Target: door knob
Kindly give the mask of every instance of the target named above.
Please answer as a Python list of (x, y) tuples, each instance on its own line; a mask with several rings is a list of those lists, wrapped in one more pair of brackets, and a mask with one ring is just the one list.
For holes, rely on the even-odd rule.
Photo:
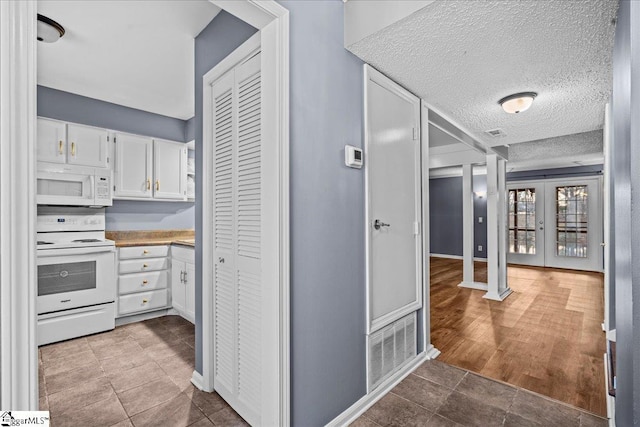
[(375, 229), (378, 230), (379, 230), (383, 227), (388, 227), (391, 225), (386, 223), (385, 223), (378, 219), (376, 219), (373, 224)]

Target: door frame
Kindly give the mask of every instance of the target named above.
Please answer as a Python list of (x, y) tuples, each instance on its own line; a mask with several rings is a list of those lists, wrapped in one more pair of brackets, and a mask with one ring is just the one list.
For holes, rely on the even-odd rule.
[(3, 209), (0, 218), (0, 303), (0, 340), (2, 347), (0, 354), (0, 407), (15, 410), (32, 410), (38, 407), (38, 383), (36, 325), (37, 266), (36, 261), (36, 109), (36, 1), (0, 1), (0, 201)]
[[(513, 181), (507, 182), (507, 190), (516, 187), (521, 187), (544, 186), (543, 199), (544, 237), (544, 246), (542, 249), (544, 253), (542, 265), (531, 263), (524, 263), (519, 260), (513, 260), (513, 254), (508, 254), (509, 259), (508, 263), (518, 265), (528, 265), (549, 268), (561, 268), (572, 269), (565, 267), (548, 266), (547, 241), (547, 234), (554, 225), (548, 223), (547, 216), (547, 199), (549, 196), (547, 193), (547, 187), (556, 184), (565, 184), (569, 186), (588, 180), (596, 180), (598, 190), (597, 194), (596, 209), (597, 219), (594, 228), (596, 234), (595, 239), (600, 242), (604, 242), (604, 217), (605, 213), (603, 207), (603, 176), (589, 176), (573, 177), (534, 180)], [(604, 272), (604, 255), (602, 246), (598, 243), (598, 253), (597, 258), (602, 261), (596, 269), (576, 269), (576, 271), (591, 271)], [(538, 224), (536, 224), (536, 229), (538, 228)], [(536, 218), (536, 222), (540, 219)]]
[[(272, 348), (263, 349), (262, 365), (264, 373), (270, 374), (266, 381), (262, 380), (262, 424), (288, 426), (290, 422), (290, 288), (289, 193), (289, 11), (274, 0), (261, 1), (253, 0), (210, 0), (210, 2), (258, 29), (256, 34), (217, 65), (203, 77), (204, 129), (203, 152), (203, 219), (202, 242), (203, 260), (211, 259), (214, 253), (213, 206), (213, 156), (211, 130), (211, 92), (207, 90), (213, 82), (250, 53), (252, 44), (258, 41), (262, 54), (261, 68), (263, 91), (262, 103), (264, 140), (274, 142), (275, 148), (263, 151), (263, 186), (272, 196), (263, 198), (264, 219), (272, 226), (263, 229), (263, 264), (262, 279), (265, 286), (266, 316), (269, 320), (263, 334), (268, 336), (273, 344)], [(203, 281), (202, 298), (205, 303), (202, 307), (203, 339), (203, 376), (194, 371), (194, 384), (201, 380), (201, 389), (208, 391), (213, 391), (214, 325), (214, 312), (213, 308), (214, 282), (213, 263), (201, 264)]]
[[(3, 203), (3, 213), (0, 219), (0, 312), (0, 342), (4, 343), (0, 358), (0, 406), (16, 410), (36, 409), (38, 405), (38, 383), (36, 329), (36, 257), (35, 240), (36, 202), (35, 191), (36, 87), (37, 83), (36, 28), (37, 2), (12, 0), (0, 2), (0, 171), (0, 199)], [(289, 349), (289, 11), (274, 0), (210, 0), (210, 2), (260, 30), (263, 51), (269, 59), (263, 74), (270, 105), (269, 116), (272, 126), (266, 126), (265, 131), (278, 144), (273, 156), (275, 165), (271, 174), (279, 191), (273, 203), (277, 209), (276, 226), (272, 231), (278, 244), (273, 257), (276, 261), (269, 273), (277, 279), (279, 293), (274, 296), (280, 311), (273, 314), (278, 333), (278, 350), (272, 376), (278, 383), (278, 390), (272, 399), (275, 403), (273, 418), (280, 425), (289, 425), (290, 410)], [(210, 356), (212, 351), (209, 343), (204, 343), (202, 356)], [(211, 288), (203, 287), (203, 296), (210, 296)], [(211, 384), (211, 378), (203, 378), (203, 384)]]
[[(368, 165), (368, 160), (365, 159), (365, 252), (366, 274), (366, 313), (367, 335), (412, 312), (421, 308), (423, 301), (422, 295), (423, 289), (423, 270), (424, 256), (421, 239), (417, 239), (416, 246), (416, 276), (415, 297), (414, 301), (375, 320), (371, 319), (371, 297), (372, 266), (370, 261), (372, 240), (370, 236), (372, 220), (369, 192), (370, 188), (370, 169)], [(421, 117), (421, 100), (417, 97), (366, 63), (364, 69), (364, 148), (365, 155), (369, 152), (370, 142), (370, 133), (368, 119), (368, 87), (371, 81), (415, 104), (414, 109), (417, 130), (416, 141), (419, 146), (419, 153), (422, 145), (420, 137)], [(415, 217), (420, 223), (420, 238), (423, 238), (424, 225), (422, 218), (421, 158), (419, 154), (414, 160), (416, 164), (418, 175), (416, 179), (417, 184), (415, 189), (416, 211)]]
[[(546, 196), (546, 185), (544, 180), (534, 181), (530, 180), (518, 181), (507, 182), (506, 188), (507, 192), (505, 199), (507, 215), (506, 221), (507, 231), (507, 242), (506, 247), (507, 263), (510, 264), (545, 267), (545, 251), (546, 229), (544, 230), (539, 230), (539, 222), (540, 218), (538, 213), (541, 212), (543, 220), (545, 220), (546, 210), (545, 211)], [(509, 252), (508, 234), (509, 222), (509, 217), (508, 194), (511, 189), (529, 188), (532, 187), (542, 187), (542, 196), (541, 200), (536, 192), (536, 222), (535, 226), (536, 236), (536, 251), (538, 251), (538, 245), (541, 240), (542, 242), (540, 249), (542, 252), (541, 254), (535, 253), (541, 256), (541, 264), (536, 263), (532, 260), (530, 261), (525, 258), (532, 255), (522, 254), (518, 254)], [(538, 239), (540, 231), (542, 235), (542, 240)], [(539, 203), (541, 203), (541, 209), (538, 209)], [(547, 227), (545, 222), (544, 227)]]

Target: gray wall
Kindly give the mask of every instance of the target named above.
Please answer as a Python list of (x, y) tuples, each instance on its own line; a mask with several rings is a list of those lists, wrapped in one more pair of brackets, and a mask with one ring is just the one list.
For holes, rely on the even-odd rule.
[(291, 299), (292, 426), (322, 426), (366, 394), (365, 317), (364, 175), (362, 170), (351, 169), (344, 166), (344, 144), (362, 146), (363, 108), (363, 73), (362, 62), (343, 48), (343, 3), (339, 1), (320, 1), (316, 2), (282, 1), (283, 6), (290, 10), (291, 34)]
[[(178, 141), (185, 141), (186, 121), (131, 108), (41, 86), (37, 86), (37, 112), (38, 116), (105, 128), (112, 130)], [(143, 230), (166, 229), (193, 229), (195, 224), (195, 208), (193, 203), (115, 200), (112, 207), (106, 207), (106, 230)]]
[[(430, 252), (435, 254), (463, 256), (463, 221), (462, 206), (463, 202), (462, 183), (462, 177), (449, 177), (447, 178), (434, 178), (429, 180), (430, 214)], [(487, 237), (486, 218), (487, 209), (486, 197), (482, 198), (474, 196), (474, 257), (485, 258)], [(487, 191), (486, 176), (482, 175), (473, 175), (473, 192)], [(484, 222), (479, 225), (477, 217), (483, 217)], [(483, 245), (483, 250), (478, 252), (478, 245)]]
[(112, 207), (106, 207), (106, 229), (111, 231), (122, 230), (147, 230), (170, 229), (194, 229), (195, 225), (195, 208), (194, 203), (186, 202), (137, 201), (120, 200), (116, 200)]
[(42, 86), (37, 86), (37, 112), (39, 116), (125, 132), (183, 142), (185, 141), (185, 121), (119, 105)]
[[(430, 178), (430, 253), (458, 256), (463, 255), (462, 212), (462, 177), (451, 177), (447, 178)], [(596, 176), (602, 173), (603, 165), (595, 165), (591, 166), (579, 166), (568, 168), (563, 168), (515, 172), (507, 174), (507, 181), (512, 182), (524, 180), (541, 180), (555, 178), (563, 178), (581, 176)], [(487, 208), (487, 199), (474, 196), (474, 257), (486, 258), (487, 232), (486, 222)], [(473, 180), (474, 192), (487, 191), (486, 175), (474, 175)], [(478, 217), (483, 217), (484, 220), (482, 224), (478, 222)], [(478, 245), (482, 245), (484, 250), (478, 251)]]
[(622, 0), (619, 7), (614, 46), (613, 69), (613, 94), (612, 99), (613, 149), (614, 201), (613, 213), (615, 220), (615, 283), (617, 355), (616, 425), (621, 426), (640, 425), (640, 261), (640, 207), (637, 202), (640, 198), (640, 124), (637, 118), (640, 114), (640, 70), (637, 65), (640, 58), (640, 3)]
[[(195, 39), (195, 118), (190, 120), (193, 124), (188, 124), (186, 136), (190, 137), (192, 131), (195, 138), (196, 172), (196, 210), (195, 214), (196, 230), (196, 244), (195, 253), (197, 266), (202, 266), (202, 186), (203, 166), (202, 162), (203, 142), (203, 88), (202, 77), (223, 59), (254, 34), (257, 30), (226, 12), (222, 10)], [(195, 316), (196, 324), (196, 370), (202, 374), (202, 305), (197, 303)], [(198, 267), (196, 271), (196, 301), (202, 301), (202, 269)]]

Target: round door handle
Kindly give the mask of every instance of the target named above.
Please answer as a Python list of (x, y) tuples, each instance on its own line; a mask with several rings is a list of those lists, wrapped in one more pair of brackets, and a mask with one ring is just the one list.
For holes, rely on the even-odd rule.
[(219, 257), (219, 263), (223, 264), (225, 263), (225, 259), (223, 257)]

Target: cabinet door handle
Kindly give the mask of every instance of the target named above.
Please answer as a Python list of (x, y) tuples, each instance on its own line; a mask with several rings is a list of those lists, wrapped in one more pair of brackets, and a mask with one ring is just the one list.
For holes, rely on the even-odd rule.
[(184, 273), (186, 272), (182, 271), (180, 273), (180, 282), (183, 283), (184, 283)]
[(63, 153), (63, 142), (61, 139), (59, 142), (59, 154), (62, 155)]
[(74, 156), (76, 155), (76, 151), (75, 144), (73, 141), (71, 144), (71, 155)]
[(184, 283), (186, 284), (187, 282), (187, 273), (188, 272), (184, 271), (183, 282)]
[(151, 182), (149, 178), (147, 178), (147, 187), (146, 185), (147, 190), (151, 190)]
[(158, 179), (156, 181), (156, 191), (159, 191), (160, 185), (160, 183)]

